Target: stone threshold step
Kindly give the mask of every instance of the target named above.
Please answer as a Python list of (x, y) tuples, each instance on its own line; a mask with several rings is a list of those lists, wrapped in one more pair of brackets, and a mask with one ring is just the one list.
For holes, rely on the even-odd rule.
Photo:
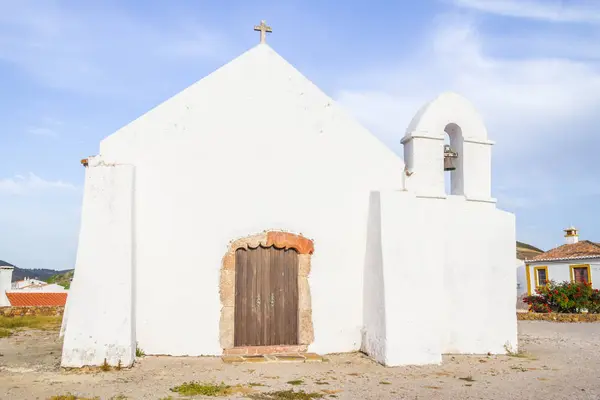
[(223, 362), (231, 364), (252, 363), (266, 363), (289, 362), (320, 362), (324, 359), (320, 355), (313, 353), (284, 353), (282, 354), (249, 355), (225, 355), (221, 357)]

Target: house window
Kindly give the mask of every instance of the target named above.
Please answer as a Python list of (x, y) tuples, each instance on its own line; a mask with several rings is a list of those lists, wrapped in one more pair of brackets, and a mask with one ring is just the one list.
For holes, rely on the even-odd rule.
[(571, 281), (581, 283), (591, 283), (591, 273), (589, 265), (573, 265), (569, 268), (571, 268)]
[(541, 267), (535, 267), (534, 269), (534, 273), (535, 277), (536, 287), (546, 285), (548, 282), (548, 269), (545, 265)]

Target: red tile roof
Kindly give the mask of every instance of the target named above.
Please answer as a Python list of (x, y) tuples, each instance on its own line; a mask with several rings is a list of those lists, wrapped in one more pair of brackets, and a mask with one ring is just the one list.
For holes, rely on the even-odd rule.
[(16, 307), (23, 306), (65, 306), (67, 297), (67, 292), (62, 293), (42, 292), (6, 292), (6, 296), (7, 296), (11, 305)]
[(562, 260), (577, 259), (596, 258), (596, 257), (600, 258), (600, 245), (587, 240), (583, 240), (573, 244), (566, 244), (550, 250), (531, 258), (525, 261), (541, 261)]

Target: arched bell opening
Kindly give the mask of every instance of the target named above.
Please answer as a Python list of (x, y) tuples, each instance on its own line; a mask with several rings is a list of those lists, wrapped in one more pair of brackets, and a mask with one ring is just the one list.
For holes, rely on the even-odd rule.
[(446, 194), (455, 195), (464, 195), (463, 161), (463, 142), (462, 129), (455, 123), (449, 123), (444, 130), (445, 134), (444, 147), (444, 164), (445, 188)]

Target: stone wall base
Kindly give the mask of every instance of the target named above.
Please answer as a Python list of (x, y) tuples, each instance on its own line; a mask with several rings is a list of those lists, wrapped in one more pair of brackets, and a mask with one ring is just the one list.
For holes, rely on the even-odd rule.
[(517, 320), (534, 321), (540, 321), (561, 322), (565, 323), (580, 322), (600, 322), (600, 314), (583, 314), (549, 313), (536, 313), (531, 312), (527, 313), (517, 313)]
[(64, 306), (32, 306), (28, 307), (0, 307), (0, 316), (8, 317), (31, 316), (62, 316), (64, 313)]
[(306, 345), (282, 345), (280, 346), (247, 346), (230, 348), (224, 349), (224, 355), (250, 355), (281, 354), (300, 353), (304, 353), (308, 350)]

